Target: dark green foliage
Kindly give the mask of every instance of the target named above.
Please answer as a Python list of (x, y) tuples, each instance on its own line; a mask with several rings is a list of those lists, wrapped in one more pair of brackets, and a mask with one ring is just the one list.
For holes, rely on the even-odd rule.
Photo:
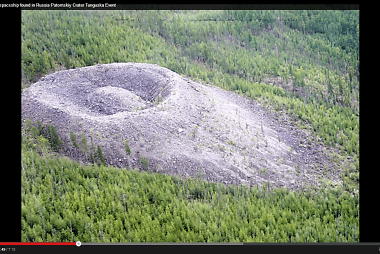
[(152, 204), (154, 204), (156, 201), (154, 194), (151, 194), (149, 198), (149, 202)]
[(93, 163), (95, 162), (94, 156), (92, 152), (90, 152), (89, 159), (90, 162)]
[(204, 196), (204, 191), (198, 188), (193, 188), (195, 189), (191, 189), (189, 193), (190, 194), (190, 198), (197, 199), (202, 199)]
[(63, 143), (59, 136), (57, 131), (55, 127), (52, 125), (47, 125), (47, 139), (49, 140), (51, 148), (55, 151), (58, 152), (58, 151)]
[(145, 156), (141, 156), (140, 158), (140, 162), (145, 170), (146, 168), (147, 170), (148, 164), (149, 166), (149, 161), (148, 160)]
[(29, 144), (29, 146), (34, 148), (37, 144), (41, 150), (47, 148), (48, 144), (50, 148), (54, 151), (58, 152), (61, 147), (63, 143), (58, 134), (56, 128), (52, 125), (48, 125), (44, 126), (41, 121), (37, 121), (37, 128), (34, 124), (29, 118), (24, 121), (24, 130), (28, 135), (24, 141)]
[(33, 138), (37, 138), (39, 135), (39, 131), (36, 127), (32, 126), (30, 130), (30, 133)]
[(104, 165), (106, 164), (105, 159), (101, 148), (99, 145), (97, 146), (96, 159), (98, 164), (100, 165)]
[(128, 140), (124, 140), (125, 150), (126, 154), (129, 155), (131, 154), (131, 152), (128, 142)]
[[(90, 137), (91, 141), (92, 153), (95, 154), (95, 146), (93, 140), (93, 131), (92, 134)], [(82, 134), (82, 140), (86, 139), (85, 138), (84, 134), (83, 136)]]
[(24, 127), (25, 131), (29, 132), (33, 126), (33, 121), (32, 121), (29, 119), (25, 119), (24, 123)]
[(38, 120), (37, 122), (38, 136), (41, 135), (44, 128), (44, 127), (41, 121)]
[(98, 144), (96, 151), (94, 152), (90, 152), (89, 159), (90, 162), (99, 166), (104, 166), (106, 165), (106, 161), (101, 148)]
[[(88, 154), (86, 153), (89, 151), (87, 141), (87, 139), (84, 133), (82, 131), (81, 134), (81, 141), (82, 149), (81, 147), (82, 153)], [(91, 136), (91, 140), (92, 142), (92, 138)], [(92, 144), (93, 146), (93, 143)]]
[(290, 28), (293, 28), (309, 34), (319, 34), (326, 37), (330, 41), (332, 46), (338, 46), (347, 52), (358, 55), (359, 45), (359, 21), (358, 19), (359, 11), (344, 11), (334, 10), (326, 11), (308, 10), (306, 11), (283, 11), (283, 16), (284, 22), (288, 23)]
[(76, 141), (76, 139), (75, 135), (73, 131), (70, 131), (70, 139), (74, 147), (78, 148), (79, 146)]

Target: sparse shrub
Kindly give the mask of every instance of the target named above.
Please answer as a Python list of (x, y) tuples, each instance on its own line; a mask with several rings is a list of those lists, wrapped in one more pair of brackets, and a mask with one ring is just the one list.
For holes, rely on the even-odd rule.
[[(81, 134), (81, 138), (82, 150), (81, 148), (82, 153), (87, 154), (88, 150), (88, 146), (86, 137), (84, 133), (82, 131)], [(92, 138), (91, 139), (92, 141)]]
[(148, 166), (149, 164), (149, 162), (148, 160), (145, 156), (141, 156), (140, 158), (140, 162), (142, 165), (145, 170)]
[(128, 139), (126, 139), (125, 141), (124, 139), (125, 151), (128, 156), (132, 153), (131, 152), (128, 142)]
[(76, 139), (75, 135), (73, 131), (70, 131), (70, 139), (74, 147), (78, 148), (79, 146), (76, 141)]
[(96, 152), (97, 160), (99, 165), (104, 165), (106, 164), (105, 159), (101, 148), (98, 144), (97, 149), (97, 154)]
[(37, 128), (39, 133), (37, 134), (40, 135), (41, 135), (44, 127), (41, 121), (39, 119), (37, 122)]
[(197, 125), (196, 125), (192, 133), (193, 135), (193, 137), (194, 139), (199, 126)]
[(24, 123), (24, 127), (27, 132), (30, 131), (33, 126), (33, 122), (29, 119), (25, 119)]
[(90, 152), (89, 159), (90, 162), (93, 163), (94, 163), (94, 156), (92, 152)]
[(33, 138), (37, 138), (39, 136), (39, 132), (37, 128), (34, 126), (33, 125), (30, 129), (30, 134)]

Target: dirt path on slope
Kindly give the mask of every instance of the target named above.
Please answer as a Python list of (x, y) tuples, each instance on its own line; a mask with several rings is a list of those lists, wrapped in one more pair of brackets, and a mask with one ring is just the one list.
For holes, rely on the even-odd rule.
[[(78, 148), (72, 146), (69, 134), (71, 129), (80, 141), (80, 133), (84, 132), (89, 143), (92, 135), (95, 146), (100, 144), (108, 164), (120, 167), (126, 167), (128, 163), (133, 167), (157, 172), (194, 177), (201, 173), (206, 180), (226, 183), (256, 185), (268, 183), (273, 187), (286, 187), (293, 189), (319, 184), (318, 177), (323, 176), (325, 169), (329, 170), (331, 179), (336, 182), (340, 182), (337, 172), (333, 172), (333, 166), (324, 154), (324, 147), (312, 143), (305, 132), (294, 127), (284, 118), (281, 123), (261, 107), (259, 103), (221, 89), (189, 80), (165, 68), (155, 65), (139, 63), (112, 63), (61, 71), (48, 75), (24, 91), (22, 95), (22, 120), (28, 118), (34, 121), (40, 120), (45, 124), (55, 125), (64, 143), (63, 154), (83, 162), (85, 157)], [(123, 142), (127, 138), (132, 152), (129, 157), (125, 154)], [(140, 160), (141, 155), (149, 159), (148, 169), (143, 169)]]

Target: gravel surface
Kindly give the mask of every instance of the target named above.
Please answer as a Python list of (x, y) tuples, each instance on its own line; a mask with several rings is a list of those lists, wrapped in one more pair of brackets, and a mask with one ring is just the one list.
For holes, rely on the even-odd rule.
[[(156, 65), (140, 63), (113, 63), (60, 71), (46, 76), (30, 87), (22, 93), (22, 120), (28, 118), (34, 121), (40, 120), (45, 124), (53, 124), (57, 129), (64, 143), (61, 153), (78, 161), (85, 161), (85, 155), (72, 146), (69, 134), (71, 130), (75, 133), (79, 144), (81, 132), (85, 133), (91, 150), (91, 135), (95, 146), (101, 146), (108, 164), (120, 167), (130, 167), (195, 178), (200, 172), (205, 180), (226, 183), (256, 185), (267, 183), (272, 187), (285, 187), (296, 189), (306, 186), (319, 185), (318, 176), (326, 177), (327, 172), (333, 182), (340, 183), (339, 172), (334, 172), (333, 166), (324, 154), (325, 148), (309, 140), (309, 136), (305, 131), (294, 127), (284, 115), (277, 119), (257, 102), (243, 97), (235, 93), (189, 80), (167, 69)], [(124, 150), (124, 139), (129, 139), (131, 155), (127, 156)], [(140, 162), (141, 155), (149, 159), (149, 168), (143, 168)]]

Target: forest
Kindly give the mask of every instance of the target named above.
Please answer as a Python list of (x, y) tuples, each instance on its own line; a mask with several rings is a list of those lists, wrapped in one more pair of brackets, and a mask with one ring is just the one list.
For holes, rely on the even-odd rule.
[(201, 174), (195, 179), (172, 176), (156, 173), (107, 167), (100, 164), (84, 165), (66, 158), (55, 155), (50, 149), (50, 145), (55, 143), (54, 139), (46, 139), (41, 135), (35, 138), (25, 134), (22, 143), (22, 217), (22, 241), (48, 242), (63, 241), (102, 242), (355, 242), (359, 241), (359, 196), (350, 194), (342, 189), (320, 190), (315, 189), (303, 192), (292, 192), (286, 189), (270, 189), (268, 185), (254, 187), (218, 184), (204, 181)]
[(344, 166), (342, 176), (343, 184), (340, 188), (300, 192), (262, 187), (234, 186), (205, 182), (200, 175), (198, 179), (182, 179), (172, 176), (107, 167), (101, 164), (84, 165), (56, 155), (60, 142), (53, 127), (46, 127), (44, 132), (39, 131), (38, 123), (26, 123), (29, 127), (22, 130), (22, 241), (64, 241), (101, 242), (105, 241), (160, 242), (184, 241), (188, 242), (209, 241), (214, 242), (231, 241), (278, 242), (314, 242), (359, 241), (359, 133), (359, 10), (306, 10), (302, 11), (272, 10), (186, 10), (106, 11), (22, 10), (22, 60), (22, 91), (45, 75), (60, 70), (113, 62), (136, 62), (155, 63), (197, 81), (221, 87), (260, 102), (270, 111), (288, 114), (297, 127), (311, 130), (321, 143), (335, 151), (333, 156), (341, 160), (350, 159)]

